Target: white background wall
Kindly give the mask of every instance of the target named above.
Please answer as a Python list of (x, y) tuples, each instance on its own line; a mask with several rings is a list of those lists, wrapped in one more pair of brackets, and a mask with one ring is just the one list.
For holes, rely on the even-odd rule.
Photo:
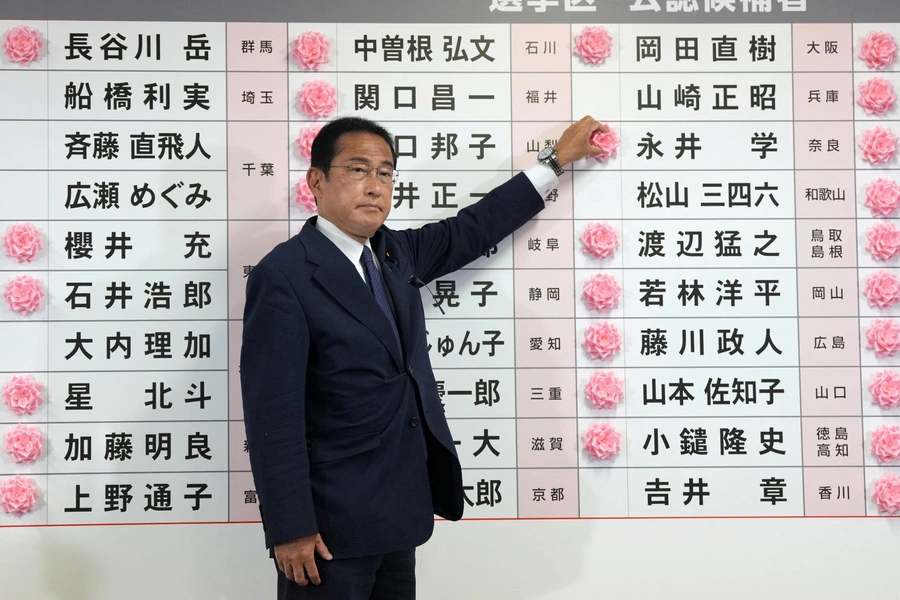
[[(900, 600), (900, 519), (790, 519), (734, 519), (468, 522), (438, 523), (433, 539), (418, 551), (419, 598), (425, 600), (504, 600), (735, 599)], [(259, 525), (184, 525), (176, 526), (54, 527), (0, 530), (0, 597), (4, 600), (253, 600), (274, 598), (274, 567), (263, 544)]]

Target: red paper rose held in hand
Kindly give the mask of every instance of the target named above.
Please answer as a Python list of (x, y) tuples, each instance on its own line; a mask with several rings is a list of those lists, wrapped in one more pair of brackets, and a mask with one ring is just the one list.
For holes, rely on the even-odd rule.
[(4, 42), (4, 49), (8, 59), (12, 62), (27, 66), (32, 62), (38, 60), (43, 43), (39, 32), (23, 25), (20, 25), (7, 32)]
[(302, 129), (300, 134), (296, 141), (300, 156), (307, 161), (311, 159), (311, 148), (314, 140), (322, 128), (322, 125), (310, 125)]
[(4, 296), (10, 309), (24, 316), (33, 312), (39, 308), (41, 300), (45, 295), (39, 280), (27, 275), (18, 275), (7, 284)]
[(879, 462), (888, 462), (900, 458), (900, 425), (881, 425), (873, 432), (871, 440), (871, 450), (873, 454)]
[(38, 495), (36, 487), (33, 481), (30, 477), (25, 477), (17, 475), (0, 483), (0, 506), (5, 512), (20, 516), (33, 510), (37, 501)]
[(41, 456), (44, 440), (41, 432), (36, 426), (20, 424), (7, 431), (6, 437), (5, 450), (10, 456), (15, 463), (26, 463), (35, 461)]
[(328, 63), (330, 45), (327, 39), (320, 32), (307, 31), (294, 40), (292, 54), (293, 58), (297, 61), (301, 68), (308, 70), (319, 70), (323, 64)]
[(610, 360), (622, 348), (622, 336), (615, 326), (607, 322), (596, 322), (586, 329), (583, 345), (592, 359)]
[(13, 258), (18, 262), (32, 261), (42, 248), (42, 241), (40, 232), (30, 223), (23, 224), (14, 224), (9, 227), (4, 237), (4, 250), (7, 256)]
[(619, 239), (618, 232), (611, 226), (607, 223), (590, 223), (581, 235), (581, 240), (584, 252), (591, 255), (596, 258), (607, 258), (613, 255), (619, 246)]
[(603, 409), (610, 409), (624, 399), (624, 385), (621, 379), (612, 371), (597, 371), (592, 374), (590, 381), (585, 385), (585, 393), (587, 398), (596, 408)]
[(871, 383), (868, 385), (868, 389), (872, 396), (872, 403), (877, 405), (884, 409), (892, 409), (900, 406), (900, 375), (897, 371), (886, 370), (876, 373)]
[(866, 279), (864, 293), (868, 300), (871, 307), (888, 308), (900, 300), (900, 278), (895, 274), (885, 270), (879, 270), (869, 275)]
[(867, 341), (867, 348), (873, 350), (878, 357), (894, 356), (900, 348), (900, 324), (891, 319), (875, 319), (872, 324), (868, 327), (865, 333)]
[(875, 260), (880, 261), (887, 261), (897, 256), (900, 251), (900, 232), (892, 223), (886, 222), (878, 222), (866, 232), (867, 241), (865, 246)]
[(861, 157), (871, 164), (882, 164), (890, 162), (897, 155), (898, 147), (898, 139), (891, 129), (881, 126), (873, 128), (864, 131), (858, 145), (861, 151)]
[(588, 430), (583, 436), (583, 448), (593, 459), (610, 461), (620, 452), (621, 446), (620, 444), (621, 436), (610, 423), (593, 423)]
[(300, 108), (307, 116), (314, 118), (325, 118), (332, 114), (337, 105), (336, 94), (335, 88), (326, 81), (319, 80), (315, 80), (304, 83), (298, 95), (298, 100)]
[(872, 114), (880, 116), (893, 109), (896, 103), (897, 95), (891, 82), (886, 79), (880, 77), (876, 77), (865, 82), (859, 85), (859, 95), (856, 102), (864, 109), (867, 114)]
[(317, 209), (316, 199), (315, 198), (309, 187), (305, 177), (301, 177), (295, 186), (295, 202), (299, 205), (308, 213), (315, 213)]
[(598, 26), (585, 26), (580, 34), (574, 37), (575, 47), (574, 52), (579, 55), (584, 63), (589, 64), (601, 64), (605, 59), (611, 55), (613, 41), (611, 35), (604, 27)]
[(865, 205), (871, 209), (873, 216), (878, 216), (889, 217), (896, 212), (900, 204), (900, 186), (896, 181), (884, 178), (879, 178), (870, 182), (865, 189), (866, 194)]
[(601, 148), (602, 152), (594, 157), (598, 162), (604, 162), (609, 158), (615, 155), (620, 143), (618, 134), (611, 126), (607, 126), (608, 132), (594, 131), (589, 139), (589, 143), (593, 146)]
[(879, 32), (873, 31), (868, 34), (861, 40), (858, 54), (859, 58), (865, 62), (868, 67), (873, 69), (882, 70), (893, 63), (897, 56), (898, 46), (894, 38), (889, 34), (885, 32)]
[(4, 388), (3, 395), (4, 401), (6, 405), (14, 414), (21, 415), (32, 414), (36, 411), (38, 406), (43, 403), (43, 399), (41, 395), (43, 389), (42, 385), (35, 381), (33, 377), (29, 375), (23, 376), (13, 376)]
[(621, 288), (619, 284), (613, 276), (605, 273), (598, 273), (585, 281), (583, 288), (583, 297), (587, 306), (590, 310), (607, 311), (618, 306), (621, 293)]

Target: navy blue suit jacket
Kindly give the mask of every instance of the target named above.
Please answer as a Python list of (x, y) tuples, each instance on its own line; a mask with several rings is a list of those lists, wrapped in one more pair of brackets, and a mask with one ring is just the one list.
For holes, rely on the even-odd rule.
[(453, 217), (415, 229), (396, 231), (382, 225), (371, 242), (392, 300), (403, 348), (398, 350), (388, 321), (356, 268), (336, 246), (314, 227), (316, 217), (310, 218), (298, 234), (270, 251), (251, 271), (247, 283), (240, 374), (249, 456), (268, 548), (275, 544), (318, 533), (336, 558), (370, 555), (414, 548), (430, 539), (436, 514), (451, 521), (461, 519), (464, 504), (460, 463), (440, 401), (427, 349), (424, 313), (419, 289), (409, 281), (415, 276), (426, 283), (466, 266), (538, 213), (545, 203), (526, 176), (520, 173)]

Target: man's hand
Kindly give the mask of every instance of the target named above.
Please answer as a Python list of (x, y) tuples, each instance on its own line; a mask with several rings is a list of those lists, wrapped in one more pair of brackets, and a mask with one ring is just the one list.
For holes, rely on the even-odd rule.
[(592, 133), (598, 130), (605, 133), (609, 131), (608, 127), (600, 123), (590, 116), (586, 116), (567, 128), (559, 139), (556, 147), (557, 153), (556, 159), (562, 167), (574, 161), (590, 156), (600, 155), (601, 149), (590, 144), (589, 139)]
[(287, 578), (302, 586), (306, 586), (310, 581), (317, 586), (321, 581), (315, 561), (315, 551), (326, 560), (331, 560), (332, 556), (322, 540), (319, 533), (306, 537), (275, 545), (275, 556), (277, 564)]

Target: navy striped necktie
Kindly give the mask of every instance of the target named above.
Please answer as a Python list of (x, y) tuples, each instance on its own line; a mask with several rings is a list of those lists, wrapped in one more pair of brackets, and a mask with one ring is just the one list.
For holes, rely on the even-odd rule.
[(363, 246), (361, 261), (364, 267), (365, 279), (378, 304), (390, 323), (398, 346), (402, 354), (402, 345), (400, 342), (399, 332), (382, 283), (381, 278), (375, 265), (371, 251), (368, 246)]

